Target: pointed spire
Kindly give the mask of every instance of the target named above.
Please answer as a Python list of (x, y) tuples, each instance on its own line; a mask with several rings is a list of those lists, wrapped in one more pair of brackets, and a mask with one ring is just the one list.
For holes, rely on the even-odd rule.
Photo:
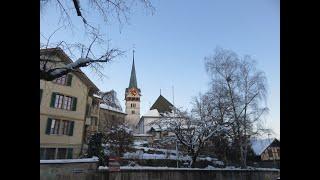
[(136, 87), (134, 88), (138, 88), (137, 85), (136, 74), (135, 69), (134, 56), (134, 52), (135, 52), (133, 49), (133, 62), (131, 71), (131, 75), (129, 84), (129, 88)]

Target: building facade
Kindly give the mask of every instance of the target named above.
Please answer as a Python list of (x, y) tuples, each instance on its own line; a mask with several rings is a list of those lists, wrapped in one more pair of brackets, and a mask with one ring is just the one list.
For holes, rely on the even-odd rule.
[[(83, 147), (86, 125), (90, 123), (89, 121), (91, 117), (98, 118), (99, 113), (95, 107), (93, 114), (89, 110), (94, 102), (93, 98), (93, 94), (99, 90), (80, 69), (79, 72), (70, 73), (52, 81), (48, 81), (40, 80), (40, 159), (63, 159), (78, 158)], [(48, 59), (59, 62), (52, 64), (57, 67), (73, 62), (60, 48), (51, 48), (53, 49), (40, 50), (40, 56), (44, 56)]]
[(126, 123), (125, 122), (125, 118), (127, 114), (116, 108), (103, 104), (100, 105), (99, 128), (99, 132), (106, 133), (112, 127), (114, 127), (120, 124)]
[(172, 113), (173, 104), (166, 99), (166, 98), (161, 95), (160, 95), (151, 107), (149, 111), (141, 117), (137, 126), (138, 132), (141, 134), (151, 134), (156, 139), (162, 139), (160, 138), (170, 135), (174, 135), (171, 133), (166, 131), (164, 127), (160, 127), (152, 122), (157, 121), (161, 118), (161, 113)]

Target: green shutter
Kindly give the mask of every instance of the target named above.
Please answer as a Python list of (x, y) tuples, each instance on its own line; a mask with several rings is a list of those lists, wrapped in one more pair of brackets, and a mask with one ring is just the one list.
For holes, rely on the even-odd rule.
[(73, 136), (74, 122), (72, 121), (70, 125), (70, 127), (69, 136)]
[(89, 116), (89, 104), (87, 104), (86, 107), (86, 117)]
[(73, 149), (72, 148), (68, 148), (67, 151), (67, 159), (72, 159)]
[(51, 98), (51, 100), (50, 107), (54, 107), (56, 96), (57, 93), (53, 92)]
[(71, 86), (72, 82), (72, 76), (73, 75), (69, 74), (67, 76), (67, 86)]
[(72, 102), (72, 111), (76, 111), (77, 102), (77, 98), (75, 97), (71, 98), (73, 99)]
[(46, 131), (45, 133), (49, 135), (50, 133), (51, 126), (52, 120), (51, 118), (48, 118), (47, 122)]
[(40, 106), (41, 104), (41, 103), (43, 91), (44, 90), (40, 89)]

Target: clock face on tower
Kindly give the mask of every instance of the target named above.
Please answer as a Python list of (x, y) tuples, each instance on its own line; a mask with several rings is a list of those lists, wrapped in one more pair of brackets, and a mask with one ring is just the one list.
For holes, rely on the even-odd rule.
[(130, 93), (134, 96), (138, 95), (137, 94), (137, 93), (136, 89), (130, 89)]

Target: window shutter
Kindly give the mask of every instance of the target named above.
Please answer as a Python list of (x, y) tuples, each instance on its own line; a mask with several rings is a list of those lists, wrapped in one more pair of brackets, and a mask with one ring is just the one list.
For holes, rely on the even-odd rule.
[(50, 135), (50, 132), (52, 120), (51, 118), (48, 118), (47, 122), (46, 131), (45, 133), (49, 135)]
[(86, 116), (89, 116), (89, 104), (87, 104), (86, 107)]
[(51, 100), (50, 107), (54, 107), (56, 95), (58, 93), (53, 92), (51, 98)]
[(67, 159), (72, 159), (73, 148), (72, 150), (72, 148), (68, 148), (67, 151)]
[(67, 86), (71, 86), (72, 82), (72, 76), (73, 75), (69, 74), (67, 76)]
[(41, 104), (41, 103), (43, 91), (44, 90), (40, 89), (40, 106)]
[(72, 111), (76, 111), (77, 102), (77, 98), (75, 97), (73, 97), (72, 104), (73, 102), (72, 107)]
[(73, 120), (70, 124), (70, 127), (69, 136), (73, 136), (74, 122)]

